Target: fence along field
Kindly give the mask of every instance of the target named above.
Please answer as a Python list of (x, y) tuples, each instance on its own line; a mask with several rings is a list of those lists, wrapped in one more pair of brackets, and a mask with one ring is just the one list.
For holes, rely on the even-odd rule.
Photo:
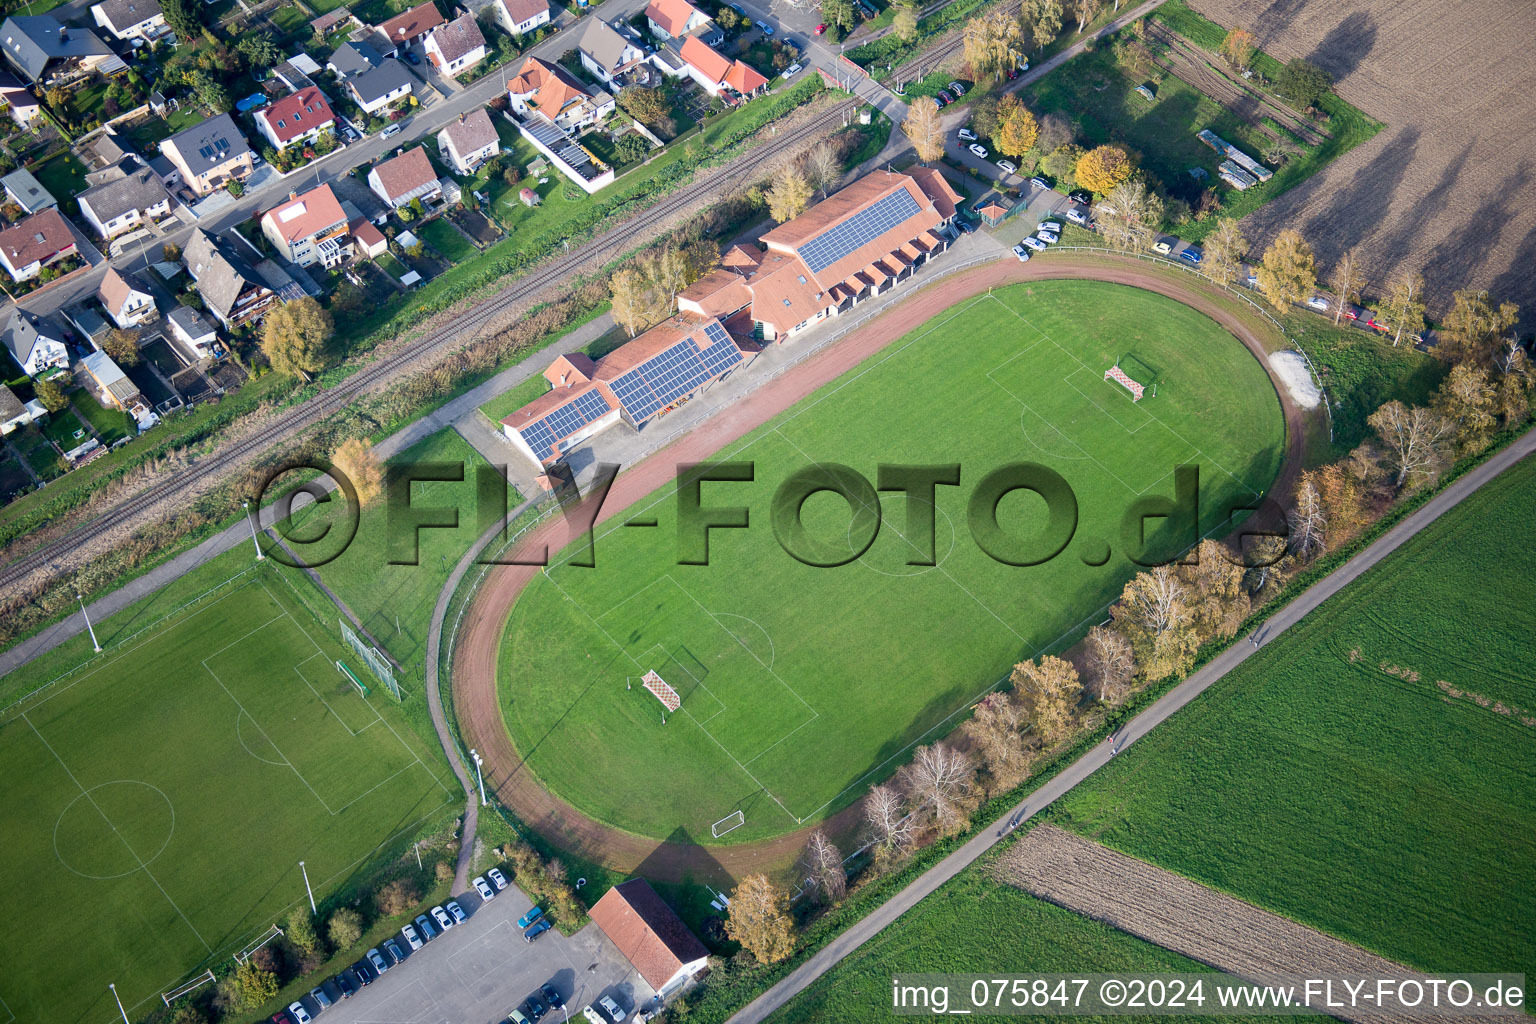
[(1533, 971), (1536, 954), (1536, 770), (1536, 658), (1530, 640), (1530, 581), (1536, 572), (1536, 556), (1525, 539), (1536, 496), (1536, 461), (1527, 459), (1491, 482), (1212, 688), (1196, 703), (1131, 747), (1062, 801), (1059, 822), (1076, 832), (1411, 966), (1430, 971)]
[(306, 898), (296, 862), (304, 859), (320, 899), (379, 847), (457, 803), (420, 739), (405, 727), (392, 699), (380, 692), (366, 703), (333, 663), (352, 656), (299, 603), (275, 570), (261, 568), (221, 588), (9, 710), (0, 722), (0, 776), (7, 780), (0, 821), (8, 855), (0, 860), (0, 887), (9, 919), (27, 923), (25, 941), (15, 943), (0, 963), (0, 1019), (49, 1024), (108, 1018), (116, 1011), (106, 984), (113, 981), (132, 1014), (160, 1005), (160, 993), (242, 948)]
[[(1202, 529), (1217, 529), (1230, 505), (1266, 488), (1278, 469), (1283, 429), (1277, 397), (1262, 368), (1234, 338), (1189, 307), (1136, 289), (1082, 282), (1050, 282), (1002, 289), (949, 311), (717, 456), (756, 461), (754, 484), (704, 484), (705, 505), (749, 505), (754, 529), (712, 533), (709, 566), (678, 565), (674, 495), (661, 490), (598, 533), (596, 570), (557, 563), (525, 591), (512, 612), (499, 655), (502, 708), (515, 746), (541, 781), (591, 816), (643, 835), (704, 835), (736, 809), (746, 818), (724, 841), (753, 840), (792, 829), (856, 799), (867, 780), (892, 770), (911, 745), (941, 734), (1018, 660), (1071, 638), (1097, 620), (1132, 570), (1119, 548), (1121, 514), (1143, 492), (1172, 495), (1171, 471), (1186, 460), (1202, 466)], [(768, 522), (768, 502), (780, 481), (814, 461), (844, 463), (874, 479), (877, 463), (963, 463), (960, 488), (938, 488), (934, 568), (906, 564), (923, 542), (909, 537), (903, 497), (889, 492), (881, 500), (883, 524), (872, 548), (857, 562), (835, 569), (810, 569), (783, 553)], [(977, 548), (966, 525), (966, 499), (987, 471), (1017, 461), (1040, 461), (1062, 472), (1077, 493), (1079, 537), (1062, 557), (1028, 570), (1001, 565)], [(1161, 370), (1158, 397), (1136, 403), (1102, 373), (1129, 351)], [(842, 499), (820, 494), (805, 505), (808, 530), (818, 538), (847, 538), (852, 519)], [(1017, 494), (999, 507), (1005, 527), (1022, 536), (1039, 531), (1038, 510)], [(659, 673), (683, 698), (664, 726), (659, 703), (637, 683), (647, 670)], [(653, 517), (657, 529), (626, 529), (623, 521)], [(1115, 554), (1102, 569), (1083, 564), (1102, 557), (1107, 540)]]

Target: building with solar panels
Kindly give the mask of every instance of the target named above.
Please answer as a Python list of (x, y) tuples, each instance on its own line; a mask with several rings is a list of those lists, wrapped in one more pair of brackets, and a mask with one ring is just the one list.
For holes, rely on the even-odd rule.
[(552, 390), (501, 420), (503, 433), (514, 446), (541, 468), (554, 463), (579, 444), (622, 420), (639, 430), (750, 359), (758, 347), (734, 339), (716, 317), (681, 312), (596, 361), (578, 353), (561, 356), (543, 373)]
[(951, 236), (950, 226), (962, 197), (936, 169), (916, 166), (903, 174), (876, 170), (761, 237), (762, 250), (754, 253), (741, 246), (732, 250), (733, 259), (680, 294), (678, 309), (719, 318), (733, 329), (758, 339), (783, 341), (909, 279), (920, 267), (947, 250)]

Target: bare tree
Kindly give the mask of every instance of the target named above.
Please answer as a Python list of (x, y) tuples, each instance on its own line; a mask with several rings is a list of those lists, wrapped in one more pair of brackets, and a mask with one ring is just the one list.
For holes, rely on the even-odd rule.
[(1357, 302), (1364, 280), (1355, 249), (1350, 249), (1345, 251), (1334, 268), (1329, 282), (1335, 297), (1335, 325), (1340, 323), (1345, 306)]
[(1046, 113), (1038, 119), (1039, 129), (1036, 145), (1042, 154), (1047, 154), (1072, 143), (1075, 136), (1073, 124), (1069, 118), (1058, 112)]
[(816, 890), (825, 903), (834, 903), (841, 901), (846, 894), (846, 876), (841, 853), (821, 829), (816, 829), (810, 835), (801, 859), (801, 865), (806, 874), (807, 883)]
[(1290, 532), (1289, 544), (1291, 552), (1301, 559), (1309, 560), (1326, 551), (1327, 520), (1314, 472), (1303, 473), (1298, 484), (1293, 508), (1288, 513)]
[(1147, 252), (1153, 247), (1164, 213), (1163, 199), (1148, 188), (1144, 180), (1138, 176), (1121, 182), (1112, 188), (1099, 208), (1100, 231), (1107, 244), (1114, 248), (1131, 252)]
[(1163, 634), (1177, 627), (1184, 614), (1183, 604), (1184, 588), (1174, 572), (1167, 566), (1158, 566), (1148, 572), (1138, 574), (1127, 588), (1128, 603), (1135, 617), (1148, 632), (1155, 635)]
[(964, 822), (965, 806), (974, 784), (974, 771), (967, 756), (942, 743), (916, 748), (913, 760), (901, 770), (900, 775), (911, 798), (942, 831)]
[(1399, 490), (1435, 475), (1444, 467), (1447, 459), (1446, 447), (1454, 431), (1453, 425), (1436, 411), (1420, 407), (1410, 409), (1401, 402), (1394, 400), (1385, 404), (1369, 417), (1367, 422), (1375, 431), (1386, 449), (1387, 460), (1394, 474), (1394, 486)]
[(913, 101), (908, 107), (908, 116), (902, 121), (902, 130), (912, 142), (921, 161), (930, 163), (941, 158), (944, 152), (944, 131), (937, 102), (929, 97), (922, 97)]
[(989, 790), (995, 792), (1011, 789), (1028, 776), (1028, 760), (1021, 731), (1025, 722), (1025, 710), (1011, 694), (993, 691), (979, 702), (971, 719), (965, 726), (966, 734), (979, 754), (990, 777)]
[(865, 801), (864, 816), (870, 840), (884, 849), (896, 851), (905, 850), (913, 841), (914, 820), (907, 812), (901, 794), (894, 786), (882, 785), (871, 789)]
[(1238, 278), (1248, 250), (1248, 241), (1242, 234), (1235, 219), (1230, 217), (1219, 219), (1212, 234), (1206, 241), (1202, 270), (1212, 280), (1221, 285), (1229, 285)]
[(1085, 639), (1089, 677), (1096, 699), (1108, 703), (1118, 703), (1128, 696), (1135, 665), (1130, 643), (1119, 631), (1103, 626), (1094, 626)]
[(810, 150), (805, 159), (805, 174), (810, 184), (826, 198), (829, 189), (839, 181), (842, 175), (841, 162), (835, 146), (829, 140), (823, 140)]

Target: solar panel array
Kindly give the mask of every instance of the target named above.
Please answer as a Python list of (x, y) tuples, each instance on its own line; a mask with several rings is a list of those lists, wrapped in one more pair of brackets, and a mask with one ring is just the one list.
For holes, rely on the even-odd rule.
[(602, 393), (594, 388), (518, 430), (541, 462), (548, 459), (552, 454), (555, 443), (568, 436), (610, 411), (612, 407)]
[(704, 330), (712, 343), (702, 351), (691, 337), (684, 339), (616, 378), (610, 386), (633, 420), (641, 421), (739, 363), (743, 355), (717, 323), (709, 323)]
[(907, 188), (902, 188), (867, 208), (816, 236), (799, 249), (801, 257), (814, 273), (819, 273), (909, 218), (921, 212), (919, 205)]

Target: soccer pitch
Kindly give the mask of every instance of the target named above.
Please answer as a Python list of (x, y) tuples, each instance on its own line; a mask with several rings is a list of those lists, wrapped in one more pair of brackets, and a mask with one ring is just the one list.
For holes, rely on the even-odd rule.
[(336, 669), (337, 658), (373, 682), (270, 568), (246, 572), (11, 709), (0, 720), (0, 774), (7, 782), (0, 823), (8, 854), (0, 860), (0, 885), (8, 918), (21, 930), (0, 964), (0, 1024), (108, 1020), (117, 1012), (107, 985), (111, 981), (134, 1016), (160, 1005), (159, 993), (232, 953), (307, 900), (298, 862), (303, 861), (320, 900), (388, 842), (410, 834), (458, 799), (380, 686), (367, 701)]
[[(711, 841), (710, 824), (740, 809), (746, 821), (723, 841), (760, 839), (817, 819), (854, 800), (903, 761), (912, 746), (941, 736), (1019, 660), (1065, 646), (1097, 621), (1136, 568), (1121, 549), (1121, 519), (1140, 495), (1172, 496), (1175, 465), (1200, 466), (1201, 532), (1226, 532), (1228, 507), (1255, 499), (1279, 470), (1284, 429), (1277, 395), (1258, 361), (1218, 325), (1188, 307), (1152, 293), (1101, 283), (1064, 281), (1012, 286), (952, 308), (717, 456), (755, 462), (753, 483), (704, 483), (704, 506), (749, 506), (751, 529), (711, 531), (708, 566), (678, 564), (676, 494), (666, 487), (598, 531), (596, 570), (557, 562), (522, 594), (507, 624), (498, 661), (503, 712), (514, 744), (545, 785), (593, 817), (642, 835)], [(932, 566), (907, 564), (930, 544), (910, 523), (901, 492), (880, 495), (883, 526), (863, 557), (839, 568), (812, 568), (791, 558), (778, 544), (768, 515), (775, 487), (812, 464), (842, 463), (875, 481), (878, 464), (961, 463), (961, 486), (937, 488)], [(965, 511), (972, 489), (992, 469), (1013, 462), (1039, 462), (1062, 474), (1075, 493), (1080, 518), (1074, 539), (1060, 557), (1024, 569), (996, 562), (973, 541)], [(807, 532), (822, 541), (844, 541), (859, 525), (841, 497), (820, 493), (803, 506)], [(1034, 536), (1043, 526), (1043, 501), (1019, 492), (998, 505), (998, 521), (1011, 535)], [(1136, 403), (1103, 372), (1126, 355), (1158, 372), (1158, 395)], [(682, 694), (682, 709), (662, 725), (660, 704), (639, 683), (653, 669)], [(657, 529), (627, 528), (624, 523), (653, 518)]]

